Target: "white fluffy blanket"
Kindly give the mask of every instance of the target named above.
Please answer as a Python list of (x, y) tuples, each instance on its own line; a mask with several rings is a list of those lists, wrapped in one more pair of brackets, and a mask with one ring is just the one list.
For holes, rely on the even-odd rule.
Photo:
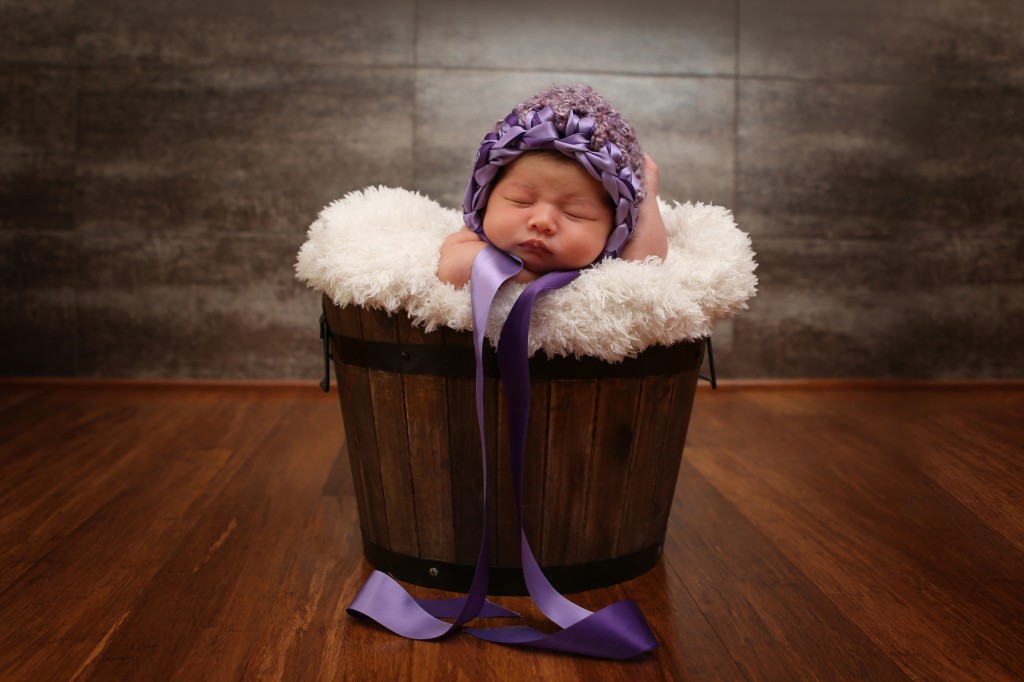
[[(712, 321), (746, 308), (746, 300), (756, 293), (755, 263), (749, 237), (737, 228), (728, 209), (702, 204), (669, 205), (658, 199), (669, 237), (669, 254), (663, 263), (654, 257), (643, 263), (609, 259), (586, 271), (568, 286), (540, 296), (534, 308), (530, 332), (530, 354), (542, 349), (549, 355), (594, 356), (613, 363), (655, 344), (665, 345), (710, 334)], [(406, 312), (414, 322), (429, 331), (443, 325), (458, 330), (472, 329), (469, 287), (458, 290), (436, 278), (440, 246), (446, 236), (462, 227), (462, 214), (416, 193), (397, 188), (371, 187), (351, 193), (327, 206), (309, 228), (307, 241), (300, 249), (296, 265), (297, 277), (309, 286), (325, 293), (337, 304)], [(524, 285), (508, 283), (497, 293), (486, 333), (495, 344), (504, 320)]]

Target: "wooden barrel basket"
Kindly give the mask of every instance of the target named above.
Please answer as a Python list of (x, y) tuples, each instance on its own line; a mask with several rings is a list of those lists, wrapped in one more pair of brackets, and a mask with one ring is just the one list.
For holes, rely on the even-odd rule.
[[(547, 358), (542, 352), (531, 360), (531, 408), (524, 474), (524, 523), (533, 551), (551, 583), (562, 592), (575, 592), (622, 582), (648, 571), (660, 558), (705, 345), (702, 339), (647, 349), (637, 357), (613, 364), (594, 358)], [(475, 403), (472, 334), (445, 328), (428, 333), (412, 325), (404, 311), (392, 316), (380, 310), (337, 306), (323, 297), (356, 497), (365, 557), (375, 568), (410, 583), (464, 592), (469, 588), (483, 533), (480, 449)], [(489, 478), (491, 594), (524, 594), (514, 496), (508, 464), (507, 424), (493, 350), (486, 345), (485, 415)]]

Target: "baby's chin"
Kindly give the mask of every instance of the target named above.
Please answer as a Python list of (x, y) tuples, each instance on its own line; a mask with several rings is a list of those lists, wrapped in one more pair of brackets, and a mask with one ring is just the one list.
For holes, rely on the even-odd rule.
[(592, 264), (599, 254), (595, 255), (593, 259), (580, 263), (580, 258), (574, 259), (568, 258), (561, 254), (555, 253), (545, 253), (530, 249), (521, 247), (515, 244), (505, 246), (501, 244), (494, 245), (521, 260), (524, 264), (524, 268), (538, 274), (544, 274), (555, 271), (566, 271), (579, 270)]
[(542, 259), (519, 256), (524, 264), (524, 268), (538, 274), (544, 274), (556, 271), (575, 271), (589, 266), (591, 262), (580, 264), (551, 258), (547, 259)]
[(544, 255), (528, 250), (521, 249), (512, 247), (508, 252), (523, 262), (524, 268), (538, 274), (544, 274), (556, 270), (564, 269), (561, 262), (557, 258), (552, 255)]

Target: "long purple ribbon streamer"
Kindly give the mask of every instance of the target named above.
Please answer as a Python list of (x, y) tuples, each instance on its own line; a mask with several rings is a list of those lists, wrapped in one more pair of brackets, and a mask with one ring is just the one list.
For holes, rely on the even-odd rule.
[[(567, 285), (579, 276), (579, 270), (547, 273), (529, 285), (517, 299), (503, 327), (498, 346), (498, 365), (507, 398), (510, 430), (510, 460), (520, 531), (521, 559), (528, 592), (543, 614), (563, 629), (549, 635), (526, 626), (466, 630), (469, 634), (491, 642), (612, 659), (630, 658), (657, 648), (657, 643), (635, 602), (626, 599), (592, 613), (560, 595), (545, 577), (534, 556), (523, 528), (522, 507), (522, 477), (530, 403), (530, 383), (528, 359), (528, 331), (534, 302), (541, 293)], [(520, 261), (488, 244), (472, 263), (471, 287), (474, 344), (476, 359), (476, 404), (482, 451), (484, 531), (473, 580), (467, 597), (445, 600), (415, 600), (390, 577), (375, 570), (348, 609), (349, 613), (368, 617), (398, 634), (415, 639), (434, 639), (448, 634), (473, 618), (518, 616), (486, 600), (489, 549), (486, 447), (484, 417), (482, 350), (488, 314), (498, 288), (522, 269)], [(455, 617), (453, 624), (442, 622), (437, 617)]]
[[(379, 571), (373, 571), (347, 610), (350, 615), (370, 618), (392, 631), (407, 638), (424, 640), (442, 637), (476, 617), (519, 617), (517, 613), (505, 609), (486, 600), (489, 576), (488, 565), (489, 548), (487, 479), (486, 440), (482, 416), (480, 420), (480, 435), (482, 451), (483, 510), (484, 526), (476, 568), (469, 592), (466, 597), (444, 600), (414, 599), (391, 577)], [(483, 391), (482, 348), (488, 313), (498, 288), (522, 269), (522, 264), (493, 247), (488, 247), (479, 254), (472, 265), (471, 282), (474, 344), (476, 348), (476, 398), (478, 414), (483, 415)], [(452, 616), (456, 619), (450, 624), (437, 619)]]

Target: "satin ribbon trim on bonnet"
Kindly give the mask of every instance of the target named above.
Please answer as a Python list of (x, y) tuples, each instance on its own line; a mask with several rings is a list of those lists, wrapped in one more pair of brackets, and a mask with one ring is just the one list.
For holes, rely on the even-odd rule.
[[(632, 658), (658, 646), (635, 601), (620, 601), (593, 613), (560, 595), (544, 575), (533, 554), (522, 524), (522, 479), (530, 403), (528, 344), (530, 318), (535, 300), (543, 292), (565, 286), (577, 278), (580, 271), (556, 271), (545, 274), (527, 286), (515, 302), (501, 330), (497, 351), (499, 371), (507, 400), (510, 429), (510, 461), (518, 515), (523, 573), (529, 594), (543, 614), (562, 629), (549, 635), (526, 626), (466, 629), (470, 635), (497, 643), (612, 659)], [(613, 228), (600, 258), (617, 256), (634, 227), (639, 184), (628, 163), (620, 171), (621, 150), (610, 141), (597, 153), (589, 148), (595, 121), (570, 111), (564, 136), (558, 132), (553, 111), (547, 107), (527, 113), (525, 127), (512, 113), (482, 143), (464, 202), (466, 225), (486, 240), (482, 227), (482, 216), (496, 173), (525, 151), (554, 148), (574, 158), (605, 187), (617, 208)], [(347, 610), (350, 614), (370, 618), (395, 633), (412, 639), (435, 639), (447, 635), (474, 618), (519, 616), (486, 600), (488, 583), (489, 529), (485, 521), (476, 568), (468, 595), (444, 600), (414, 600), (393, 578), (374, 570)], [(470, 279), (476, 373), (476, 406), (481, 445), (483, 519), (488, 518), (486, 437), (484, 427), (484, 379), (482, 360), (484, 333), (493, 299), (500, 286), (522, 270), (521, 261), (489, 244), (475, 258)], [(455, 618), (451, 624), (438, 619)]]

